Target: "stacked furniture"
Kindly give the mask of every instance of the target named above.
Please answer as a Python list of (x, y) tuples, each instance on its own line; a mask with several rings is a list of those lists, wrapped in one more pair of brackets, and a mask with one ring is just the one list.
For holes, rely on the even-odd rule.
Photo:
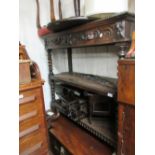
[(44, 82), (41, 78), (39, 70), (37, 64), (31, 61), (23, 45), (20, 45), (19, 50), (19, 57), (20, 61), (19, 68), (20, 69), (19, 74), (19, 105), (19, 154), (22, 155), (47, 155), (48, 153), (48, 147), (47, 130), (45, 116), (45, 110), (44, 103), (42, 86)]
[[(96, 95), (102, 95), (110, 97), (115, 98), (115, 93), (118, 94), (118, 100), (119, 102), (117, 107), (117, 103), (113, 104), (117, 108), (113, 115), (117, 114), (114, 118), (114, 124), (107, 120), (106, 117), (99, 117), (102, 119), (102, 123), (98, 123), (100, 124), (99, 129), (95, 124), (95, 128), (92, 128), (92, 124), (86, 120), (84, 121), (79, 120), (75, 122), (70, 115), (66, 115), (65, 111), (61, 110), (64, 105), (59, 104), (59, 107), (61, 115), (56, 121), (52, 123), (52, 127), (49, 131), (51, 138), (52, 147), (56, 155), (71, 155), (69, 154), (78, 155), (87, 155), (85, 154), (97, 155), (101, 154), (104, 155), (108, 155), (117, 152), (118, 155), (134, 155), (134, 103), (132, 99), (134, 91), (129, 87), (134, 87), (131, 82), (133, 82), (134, 74), (131, 74), (135, 71), (125, 70), (129, 66), (123, 68), (123, 60), (119, 62), (119, 68), (118, 79), (118, 84), (116, 84), (116, 91), (113, 95), (113, 92), (105, 91), (105, 86), (102, 87), (102, 84), (106, 83), (96, 76), (95, 78), (91, 75), (84, 75), (80, 73), (76, 73), (73, 71), (72, 58), (72, 48), (78, 48), (92, 46), (99, 46), (103, 45), (120, 46), (122, 49), (120, 57), (124, 56), (123, 49), (128, 46), (128, 48), (131, 44), (132, 33), (134, 30), (135, 23), (134, 22), (134, 15), (127, 13), (123, 13), (111, 17), (106, 19), (102, 19), (98, 20), (69, 29), (65, 31), (58, 32), (49, 34), (42, 36), (45, 42), (45, 47), (48, 53), (49, 77), (51, 88), (53, 106), (59, 102), (55, 99), (55, 91), (57, 87), (57, 83), (61, 83), (66, 86), (72, 88), (76, 90), (85, 91), (89, 93), (96, 93)], [(68, 72), (55, 75), (53, 72), (53, 66), (52, 55), (54, 49), (67, 49), (68, 61)], [(124, 78), (127, 78), (127, 83), (122, 83), (123, 85), (120, 84)], [(134, 63), (130, 60), (127, 60), (126, 63)], [(127, 129), (126, 126), (131, 126)], [(132, 145), (129, 145), (131, 141)], [(126, 91), (131, 93), (126, 93)], [(132, 79), (130, 82), (130, 78)], [(60, 98), (60, 102), (62, 101)]]

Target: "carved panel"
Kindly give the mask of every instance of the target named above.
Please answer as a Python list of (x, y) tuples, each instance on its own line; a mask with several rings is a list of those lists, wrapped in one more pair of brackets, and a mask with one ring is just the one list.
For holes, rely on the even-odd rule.
[(57, 33), (52, 34), (46, 37), (45, 36), (46, 47), (47, 49), (54, 48), (52, 49), (60, 48), (77, 47), (88, 46), (101, 45), (106, 44), (110, 44), (114, 43), (127, 41), (130, 42), (131, 40), (131, 34), (133, 30), (134, 32), (134, 21), (125, 19), (120, 19), (117, 21), (108, 22), (110, 21), (105, 22), (103, 19), (103, 25), (101, 21), (101, 23), (95, 23), (94, 21), (94, 26), (90, 28), (89, 29), (88, 23), (85, 29), (74, 29)]

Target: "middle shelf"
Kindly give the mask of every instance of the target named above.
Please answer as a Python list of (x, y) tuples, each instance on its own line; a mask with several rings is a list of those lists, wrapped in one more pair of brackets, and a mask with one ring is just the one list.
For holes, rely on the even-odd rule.
[(74, 73), (65, 72), (63, 73), (57, 74), (53, 76), (51, 76), (51, 79), (58, 82), (58, 81), (61, 82), (74, 86), (79, 88), (84, 89), (91, 92), (97, 93), (101, 95), (104, 95), (110, 97), (114, 97), (115, 94), (117, 89), (117, 79), (106, 77), (97, 76), (89, 74), (80, 73), (72, 72)]
[(59, 111), (62, 114), (83, 128), (88, 131), (97, 138), (110, 144), (111, 146), (116, 147), (117, 123), (116, 114), (117, 116), (117, 103), (116, 101), (117, 79), (106, 77), (97, 76), (89, 74), (77, 73), (73, 72), (73, 73), (64, 72), (64, 73), (57, 74), (53, 76), (51, 76), (51, 80), (54, 80), (55, 84), (55, 92), (59, 99), (55, 100), (55, 106)]

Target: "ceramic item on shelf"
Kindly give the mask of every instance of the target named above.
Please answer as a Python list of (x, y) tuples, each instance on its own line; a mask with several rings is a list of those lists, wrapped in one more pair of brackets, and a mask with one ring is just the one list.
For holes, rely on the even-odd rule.
[(135, 1), (133, 0), (104, 0), (100, 1), (102, 0), (91, 0), (91, 3), (90, 0), (85, 0), (85, 16), (92, 16), (104, 18), (108, 16), (110, 16), (114, 14), (115, 13), (126, 12), (126, 11), (131, 13), (135, 13), (134, 12)]

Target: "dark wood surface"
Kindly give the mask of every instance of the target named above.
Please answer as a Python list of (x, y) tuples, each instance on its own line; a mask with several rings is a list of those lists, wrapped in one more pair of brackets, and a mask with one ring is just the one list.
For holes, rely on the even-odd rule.
[(117, 155), (134, 155), (135, 153), (135, 61), (130, 59), (131, 60), (120, 60), (118, 63), (119, 67), (118, 65), (118, 99), (119, 103), (118, 110), (118, 138)]
[[(78, 20), (70, 19), (71, 20), (58, 21), (54, 23), (50, 23), (48, 26), (49, 29), (57, 29), (63, 27), (64, 27), (63, 31), (55, 33), (53, 33), (43, 36), (44, 42), (45, 40), (45, 45), (46, 49), (57, 49), (61, 48), (78, 47), (102, 45), (126, 42), (131, 42), (132, 34), (134, 30), (134, 15), (127, 13), (123, 13), (116, 16), (114, 16), (108, 19), (95, 20), (86, 24), (82, 24), (81, 26), (75, 27), (71, 29), (65, 30), (66, 25), (71, 27), (72, 23), (73, 23), (77, 24)], [(81, 16), (82, 19), (79, 20), (85, 20)], [(76, 17), (76, 18), (80, 18), (80, 17)]]
[(121, 102), (129, 104), (134, 104), (135, 102), (135, 61), (130, 59), (125, 59), (127, 60), (120, 60), (118, 63), (118, 80), (119, 78), (118, 83), (118, 101)]
[(56, 81), (61, 81), (67, 84), (80, 88), (87, 90), (91, 92), (97, 93), (99, 94), (108, 96), (108, 93), (111, 93), (114, 97), (114, 95), (116, 91), (115, 87), (116, 88), (115, 84), (116, 80), (113, 80), (113, 81), (107, 78), (104, 79), (106, 79), (105, 82), (109, 80), (110, 81), (112, 82), (110, 83), (108, 83), (108, 85), (103, 82), (97, 81), (98, 80), (93, 80), (89, 78), (86, 78), (86, 76), (80, 76), (83, 74), (73, 73), (72, 74), (65, 72), (67, 73), (63, 73), (59, 74), (53, 76), (53, 79)]
[(134, 155), (135, 153), (135, 110), (134, 106), (130, 106), (126, 105), (120, 103), (119, 105), (118, 114), (119, 112), (118, 121), (118, 147), (117, 154), (120, 155)]
[(85, 131), (78, 127), (73, 123), (69, 120), (63, 116), (60, 116), (57, 121), (52, 122), (52, 128), (50, 129), (50, 133), (56, 137), (60, 143), (66, 147), (71, 154), (76, 155), (111, 155), (112, 153), (112, 148), (110, 147), (106, 144), (100, 142), (90, 135)]
[[(76, 27), (83, 24), (87, 23), (93, 20), (94, 19), (90, 19), (86, 17), (74, 17), (66, 19), (61, 19), (63, 17), (60, 17), (60, 19), (55, 21), (53, 22), (48, 23), (47, 28), (53, 32), (59, 32), (67, 30), (71, 28)], [(60, 14), (61, 16), (61, 12), (60, 10)]]
[(68, 69), (69, 73), (72, 73), (73, 71), (72, 58), (72, 48), (67, 48), (67, 52), (68, 60)]

